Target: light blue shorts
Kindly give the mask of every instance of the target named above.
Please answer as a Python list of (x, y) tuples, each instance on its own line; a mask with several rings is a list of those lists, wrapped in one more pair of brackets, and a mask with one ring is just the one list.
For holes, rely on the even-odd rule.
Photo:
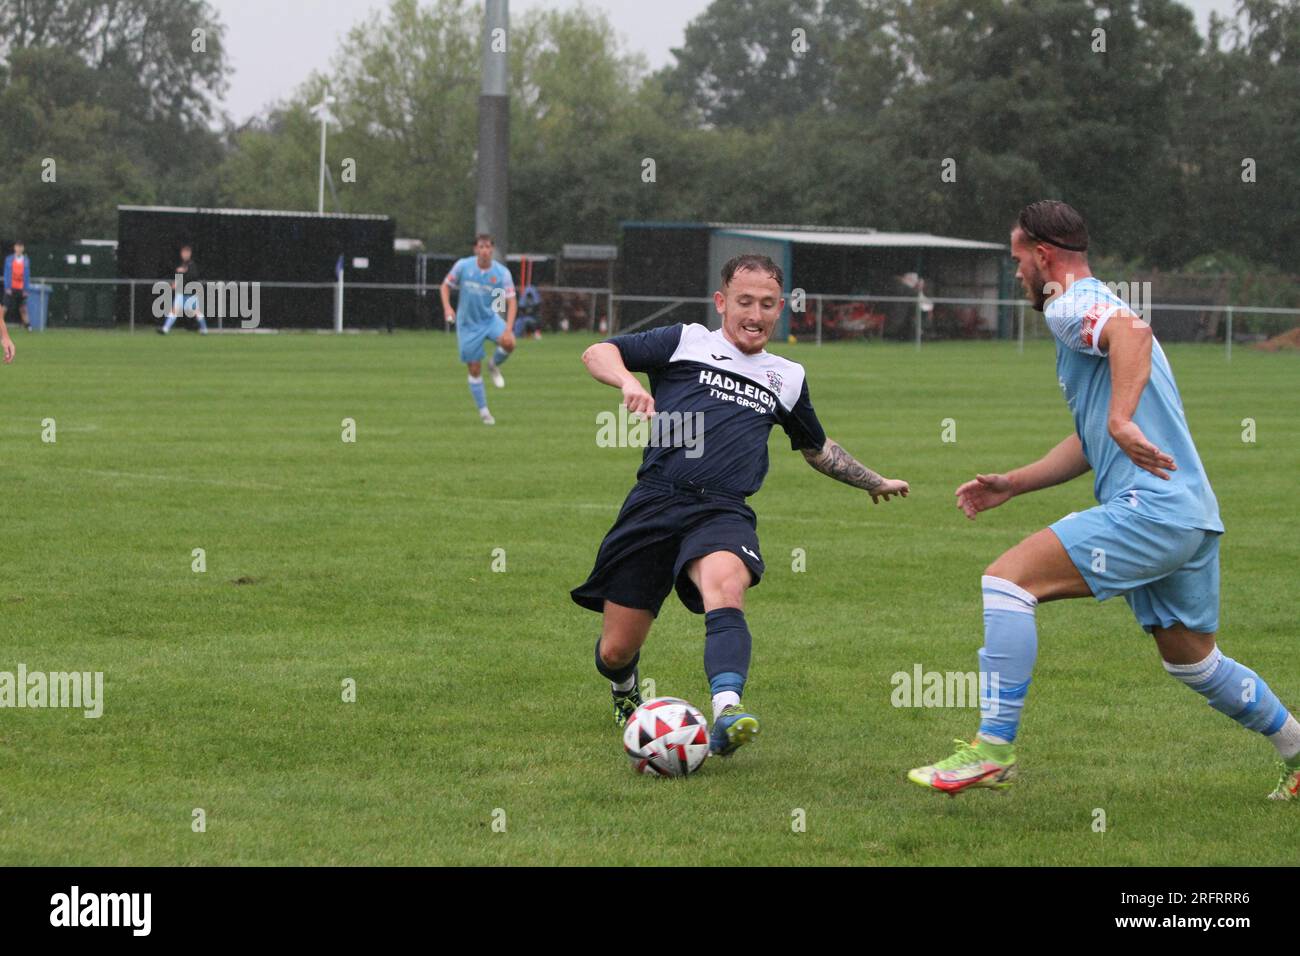
[(505, 320), (498, 315), (494, 315), (490, 322), (477, 324), (468, 328), (458, 322), (457, 326), (460, 360), (464, 363), (482, 361), (485, 341), (489, 340), (496, 343), (507, 328)]
[(1216, 633), (1219, 625), (1219, 532), (1181, 527), (1133, 510), (1122, 498), (1106, 504), (1066, 516), (1050, 526), (1099, 602), (1123, 594), (1143, 630), (1180, 624), (1194, 632)]

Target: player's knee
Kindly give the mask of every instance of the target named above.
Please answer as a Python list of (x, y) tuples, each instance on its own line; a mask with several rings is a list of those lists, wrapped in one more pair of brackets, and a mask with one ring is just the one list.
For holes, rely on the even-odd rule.
[(702, 594), (707, 604), (713, 607), (728, 607), (743, 608), (745, 592), (749, 583), (749, 574), (746, 569), (743, 574), (737, 573), (711, 580), (705, 580)]
[(1160, 655), (1165, 664), (1182, 665), (1190, 665), (1208, 660), (1217, 648), (1216, 634), (1192, 632), (1178, 624), (1171, 628), (1156, 627), (1151, 630)]
[(982, 571), (984, 576), (993, 577), (1008, 581), (1022, 588), (1027, 588), (1029, 574), (1021, 561), (1017, 559), (1013, 552), (1005, 552)]
[(988, 577), (994, 577), (1010, 581), (1017, 584), (1007, 563), (1000, 557), (994, 561), (983, 570), (982, 575)]
[(616, 669), (627, 665), (635, 655), (637, 649), (628, 642), (622, 642), (611, 635), (607, 634), (602, 636), (599, 648), (599, 654), (602, 664), (611, 669)]
[(469, 376), (476, 378), (481, 376), (481, 361), (476, 361), (474, 362), (467, 363), (467, 368)]

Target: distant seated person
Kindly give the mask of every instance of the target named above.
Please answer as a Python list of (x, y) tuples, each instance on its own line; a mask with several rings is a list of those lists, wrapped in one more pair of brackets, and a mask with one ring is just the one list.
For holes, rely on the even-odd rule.
[(535, 339), (541, 339), (541, 322), (540, 318), (541, 296), (536, 286), (530, 284), (524, 290), (519, 300), (518, 313), (515, 324), (514, 333), (516, 337), (530, 335)]
[(26, 302), (30, 286), (31, 270), (30, 260), (25, 254), (24, 242), (15, 242), (12, 254), (4, 259), (4, 290), (3, 299), (0, 303), (0, 323), (7, 317), (12, 318), (12, 310), (17, 309), (23, 329), (27, 331), (31, 330)]
[(192, 257), (192, 247), (187, 244), (180, 248), (180, 260), (169, 277), (173, 294), (172, 306), (167, 315), (164, 325), (158, 329), (159, 334), (168, 335), (180, 314), (196, 319), (199, 333), (206, 335), (208, 330), (202, 310), (202, 295), (186, 294), (185, 287), (198, 282), (198, 269)]

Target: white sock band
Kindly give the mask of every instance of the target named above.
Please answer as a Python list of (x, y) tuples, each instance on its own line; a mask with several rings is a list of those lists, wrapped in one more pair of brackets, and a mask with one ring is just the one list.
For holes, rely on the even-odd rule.
[(981, 584), (985, 608), (1008, 611), (1033, 615), (1038, 601), (1031, 593), (1012, 582), (995, 576), (984, 575), (981, 579)]
[(1197, 685), (1202, 684), (1209, 680), (1217, 670), (1222, 662), (1223, 656), (1222, 652), (1216, 647), (1207, 657), (1200, 661), (1192, 664), (1173, 664), (1166, 661), (1162, 662), (1164, 667), (1169, 674), (1184, 683), (1190, 685)]

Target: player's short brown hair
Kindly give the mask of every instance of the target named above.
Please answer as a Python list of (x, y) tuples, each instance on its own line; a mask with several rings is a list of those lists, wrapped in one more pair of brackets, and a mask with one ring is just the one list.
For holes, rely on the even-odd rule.
[(475, 245), (483, 241), (486, 241), (491, 244), (495, 245), (494, 237), (489, 233), (481, 233), (475, 236)]
[(724, 288), (730, 285), (731, 281), (738, 272), (747, 271), (755, 271), (763, 273), (774, 279), (780, 287), (784, 288), (784, 277), (783, 270), (768, 256), (756, 254), (744, 254), (733, 258), (726, 263), (721, 272), (722, 283)]
[(1087, 226), (1081, 214), (1067, 203), (1053, 200), (1043, 200), (1028, 205), (1022, 209), (1015, 225), (1032, 241), (1044, 243), (1073, 252), (1086, 252), (1090, 244)]

